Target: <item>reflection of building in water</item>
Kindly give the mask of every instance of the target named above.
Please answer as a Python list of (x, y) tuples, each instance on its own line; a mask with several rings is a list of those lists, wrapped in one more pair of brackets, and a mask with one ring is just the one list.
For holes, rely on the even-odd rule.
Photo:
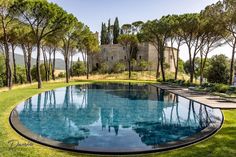
[[(131, 128), (140, 136), (142, 141), (148, 145), (152, 145), (159, 140), (163, 141), (167, 138), (162, 138), (161, 133), (168, 132), (169, 138), (170, 140), (172, 135), (175, 138), (185, 135), (191, 134), (191, 132), (205, 127), (210, 123), (208, 111), (206, 107), (190, 101), (188, 107), (184, 106), (184, 104), (180, 106), (178, 104), (178, 98), (172, 94), (168, 94), (164, 91), (152, 86), (123, 85), (121, 86), (116, 84), (110, 85), (88, 85), (86, 92), (82, 92), (79, 90), (80, 86), (72, 87), (66, 87), (65, 90), (50, 91), (28, 100), (25, 104), (20, 116), (26, 124), (26, 126), (34, 126), (33, 131), (42, 135), (58, 138), (56, 135), (60, 134), (62, 139), (56, 139), (68, 143), (82, 140), (88, 137), (91, 133), (90, 127), (98, 126), (104, 131), (113, 132), (118, 136), (120, 129)], [(63, 101), (59, 104), (59, 100), (64, 97)], [(51, 126), (55, 127), (53, 130)]]
[[(120, 86), (116, 84), (112, 85), (111, 84), (107, 85), (107, 86), (103, 84), (99, 85), (90, 85), (94, 88), (98, 89), (96, 97), (93, 93), (88, 92), (89, 96), (89, 101), (93, 102), (97, 102), (97, 106), (102, 109), (100, 114), (101, 118), (102, 129), (106, 128), (110, 132), (113, 127), (117, 135), (120, 127), (124, 128), (128, 128), (133, 127), (135, 121), (151, 121), (160, 122), (161, 125), (165, 125), (170, 126), (172, 122), (180, 125), (180, 115), (176, 112), (179, 112), (178, 107), (178, 97), (173, 94), (169, 94), (164, 91), (152, 86), (138, 86), (134, 85)], [(195, 108), (191, 102), (188, 114), (191, 114), (186, 117), (189, 121), (190, 126), (190, 121), (196, 113), (190, 113), (195, 111), (191, 109)], [(166, 109), (171, 111), (170, 117), (166, 117)], [(102, 91), (99, 95), (99, 90), (106, 90), (106, 95)], [(178, 120), (174, 121), (175, 116)], [(125, 100), (121, 101), (121, 98)], [(157, 102), (154, 100), (160, 100)]]

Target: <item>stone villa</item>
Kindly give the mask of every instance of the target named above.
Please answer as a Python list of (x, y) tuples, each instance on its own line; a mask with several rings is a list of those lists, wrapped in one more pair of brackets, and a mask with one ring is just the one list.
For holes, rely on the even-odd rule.
[[(127, 66), (127, 70), (128, 68), (127, 59), (127, 55), (124, 47), (119, 44), (109, 44), (107, 45), (101, 45), (101, 52), (89, 57), (89, 65), (90, 70), (94, 70), (98, 69), (101, 64), (106, 63), (109, 67), (110, 72), (114, 66), (117, 62), (124, 62)], [(138, 63), (139, 61), (144, 60), (150, 63), (150, 65), (147, 70), (156, 70), (157, 66), (157, 52), (156, 48), (152, 45), (148, 43), (141, 43), (139, 44), (138, 45), (138, 50), (136, 55), (136, 59)], [(176, 71), (175, 70), (174, 59), (172, 52), (172, 48), (174, 51), (175, 59), (177, 55), (177, 49), (169, 47), (166, 47), (164, 56), (165, 58), (165, 63), (169, 65), (169, 70), (172, 72)], [(137, 70), (141, 70), (139, 69), (134, 69)]]

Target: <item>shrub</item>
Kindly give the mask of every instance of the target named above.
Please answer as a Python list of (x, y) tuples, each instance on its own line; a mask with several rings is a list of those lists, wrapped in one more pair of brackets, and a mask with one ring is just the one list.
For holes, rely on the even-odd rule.
[(72, 76), (79, 76), (87, 74), (86, 73), (86, 68), (84, 63), (80, 61), (77, 61), (77, 62), (73, 64), (72, 69)]
[(204, 83), (200, 86), (203, 88), (212, 88), (214, 85), (215, 84), (209, 83)]
[(149, 65), (149, 62), (146, 61), (142, 59), (139, 63), (139, 68), (140, 66), (141, 71), (147, 70)]
[(175, 83), (175, 80), (173, 79), (167, 79), (166, 82), (171, 83)]
[(27, 82), (26, 73), (24, 72), (26, 72), (24, 67), (18, 66), (16, 67), (16, 71), (17, 81), (19, 81), (14, 83), (21, 83), (22, 84)]
[(165, 70), (170, 69), (170, 64), (166, 63), (164, 63), (164, 68)]
[(184, 82), (183, 83), (184, 86), (188, 87), (192, 86), (191, 87), (199, 86), (195, 83), (191, 83), (188, 79), (188, 81)]
[(211, 89), (212, 93), (213, 92), (226, 93), (229, 89), (230, 87), (228, 85), (222, 84), (215, 84)]
[(101, 74), (108, 73), (109, 72), (109, 68), (108, 64), (104, 62), (104, 63), (101, 64), (99, 70), (98, 68), (99, 73), (103, 73)]
[(228, 92), (231, 93), (236, 93), (236, 87), (231, 87), (233, 86), (229, 87)]
[(4, 86), (6, 82), (5, 69), (5, 64), (4, 57), (0, 52), (0, 87), (3, 87)]
[[(44, 64), (41, 64), (40, 67), (41, 78), (44, 82), (46, 79), (46, 74)], [(35, 64), (31, 70), (32, 79), (37, 81), (37, 73), (36, 66)]]
[(116, 73), (120, 73), (125, 71), (126, 67), (124, 63), (120, 62), (119, 62), (115, 64), (113, 68), (113, 72)]
[(58, 78), (65, 78), (65, 73), (64, 72), (60, 72), (58, 75)]
[(131, 61), (131, 65), (133, 71), (137, 65), (137, 61), (133, 58)]
[(185, 80), (177, 80), (177, 84), (182, 86), (185, 82)]
[(188, 60), (185, 62), (184, 63), (183, 67), (184, 65), (184, 72), (187, 74), (191, 73), (190, 72), (190, 61)]
[(230, 70), (229, 69), (229, 65), (228, 58), (224, 55), (214, 55), (210, 60), (210, 64), (208, 69), (207, 70), (207, 78), (209, 82), (214, 83), (223, 83), (227, 84), (229, 78), (229, 74)]
[(180, 59), (179, 58), (178, 67), (178, 71), (183, 73), (184, 71), (184, 61)]

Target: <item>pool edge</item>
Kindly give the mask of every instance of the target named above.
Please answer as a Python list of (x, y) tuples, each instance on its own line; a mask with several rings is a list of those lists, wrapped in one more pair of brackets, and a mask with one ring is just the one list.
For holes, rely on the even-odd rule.
[[(214, 128), (206, 134), (201, 134), (202, 133), (206, 128), (202, 130), (198, 133), (196, 134), (200, 134), (200, 135), (197, 135), (200, 138), (196, 138), (190, 141), (184, 142), (182, 140), (176, 142), (180, 144), (178, 144), (166, 146), (164, 148), (158, 149), (146, 150), (126, 151), (122, 152), (110, 151), (105, 151), (107, 152), (102, 151), (80, 150), (72, 149), (73, 146), (70, 145), (69, 147), (61, 147), (57, 145), (48, 144), (36, 139), (31, 137), (26, 134), (28, 133), (22, 133), (16, 126), (14, 119), (15, 118), (13, 115), (16, 110), (17, 105), (11, 112), (9, 118), (9, 122), (12, 128), (20, 135), (29, 140), (42, 145), (62, 150), (80, 153), (90, 154), (105, 155), (132, 155), (136, 154), (155, 153), (162, 152), (179, 149), (183, 148), (196, 144), (205, 140), (206, 140), (214, 135), (223, 127), (224, 121), (224, 115), (222, 111), (222, 110), (219, 109), (221, 113), (221, 122), (219, 122), (217, 123), (217, 127)], [(195, 135), (187, 138), (186, 139), (194, 137)], [(30, 135), (31, 134), (33, 133), (29, 131)], [(45, 138), (41, 138), (47, 140), (49, 140)], [(50, 140), (48, 141), (52, 141), (54, 140)], [(205, 135), (203, 136), (199, 136), (202, 135)]]

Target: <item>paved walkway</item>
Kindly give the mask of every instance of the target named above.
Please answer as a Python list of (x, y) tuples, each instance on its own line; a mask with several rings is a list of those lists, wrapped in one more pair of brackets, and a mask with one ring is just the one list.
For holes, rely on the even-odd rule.
[(204, 104), (213, 108), (228, 109), (236, 109), (236, 102), (231, 101), (224, 98), (222, 98), (218, 96), (214, 96), (209, 94), (210, 93), (202, 92), (198, 92), (181, 87), (176, 87), (168, 85), (164, 85), (157, 84), (153, 85), (155, 86), (162, 89), (166, 90), (170, 92), (181, 96), (197, 102), (203, 104)]

